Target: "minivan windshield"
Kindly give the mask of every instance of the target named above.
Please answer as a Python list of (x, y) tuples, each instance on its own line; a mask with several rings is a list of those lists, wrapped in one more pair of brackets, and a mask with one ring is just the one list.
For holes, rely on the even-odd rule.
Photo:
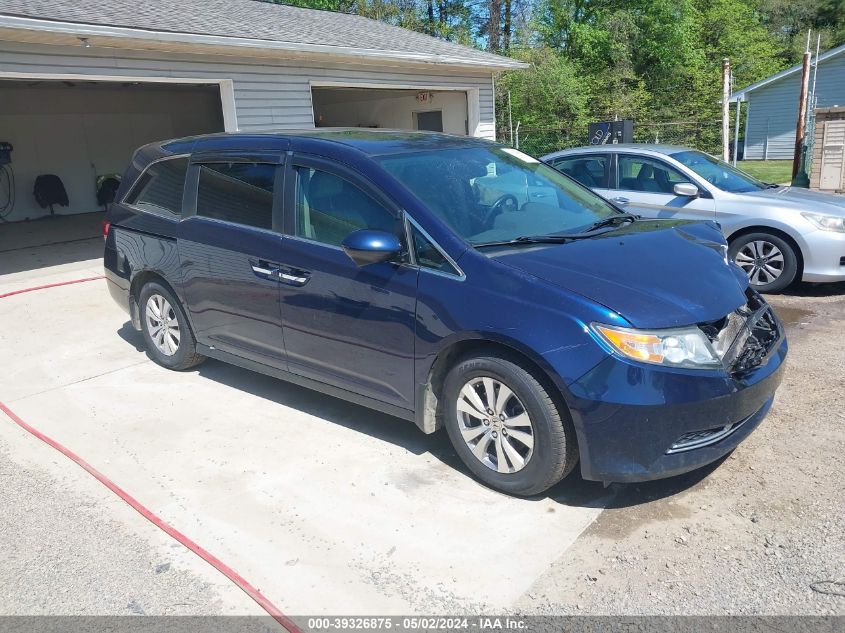
[(601, 221), (620, 214), (615, 207), (554, 169), (517, 150), (491, 145), (442, 149), (376, 157), (385, 169), (404, 185), (459, 235), (475, 246), (509, 241), (526, 236), (573, 235), (592, 229)]
[(769, 185), (730, 165), (707, 154), (697, 151), (684, 151), (671, 154), (672, 157), (721, 190), (731, 193), (745, 193), (766, 189)]

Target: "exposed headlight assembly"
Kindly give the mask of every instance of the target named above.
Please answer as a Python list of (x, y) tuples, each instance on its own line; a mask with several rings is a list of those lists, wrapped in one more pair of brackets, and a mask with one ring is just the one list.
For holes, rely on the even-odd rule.
[(689, 327), (672, 329), (646, 330), (631, 329), (594, 323), (592, 329), (612, 350), (625, 357), (643, 362), (667, 366), (695, 369), (712, 369), (722, 367), (721, 361), (707, 336), (698, 327)]
[(806, 212), (802, 212), (802, 215), (818, 228), (824, 230), (845, 233), (845, 218), (836, 216)]

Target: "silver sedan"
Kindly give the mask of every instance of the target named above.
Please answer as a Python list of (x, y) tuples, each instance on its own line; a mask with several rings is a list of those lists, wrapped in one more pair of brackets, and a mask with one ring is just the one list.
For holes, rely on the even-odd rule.
[(845, 197), (761, 182), (749, 175), (705, 153), (683, 147), (663, 145), (618, 144), (585, 147), (557, 152), (544, 156), (542, 160), (632, 212), (650, 218), (712, 220), (719, 223), (729, 243), (729, 255), (747, 274), (752, 285), (761, 292), (779, 292), (797, 279), (812, 282), (845, 281)]

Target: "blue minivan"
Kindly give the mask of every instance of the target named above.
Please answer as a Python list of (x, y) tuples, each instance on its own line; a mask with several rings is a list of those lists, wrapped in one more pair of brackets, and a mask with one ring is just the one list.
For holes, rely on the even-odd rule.
[(483, 483), (516, 496), (538, 494), (561, 480), (579, 463), (583, 478), (607, 482), (644, 481), (690, 471), (725, 456), (756, 428), (772, 406), (788, 349), (783, 328), (774, 312), (727, 256), (726, 242), (714, 222), (643, 219), (623, 212), (578, 183), (522, 152), (484, 140), (427, 133), (354, 129), (200, 136), (147, 145), (136, 151), (107, 217), (104, 261), (110, 292), (142, 333), (152, 360), (169, 369), (186, 370), (210, 357), (290, 381), (415, 422), (427, 434), (444, 427), (464, 464)]

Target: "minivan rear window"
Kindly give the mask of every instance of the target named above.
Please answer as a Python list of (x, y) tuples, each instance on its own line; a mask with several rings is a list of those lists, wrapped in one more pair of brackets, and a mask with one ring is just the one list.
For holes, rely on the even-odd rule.
[(200, 173), (197, 198), (197, 216), (206, 217), (264, 229), (272, 229), (273, 191), (276, 165), (264, 163), (209, 163), (200, 165)]
[(183, 157), (161, 160), (150, 165), (142, 174), (136, 182), (125, 200), (126, 203), (144, 211), (161, 215), (181, 215), (183, 191), (188, 163), (188, 159)]

